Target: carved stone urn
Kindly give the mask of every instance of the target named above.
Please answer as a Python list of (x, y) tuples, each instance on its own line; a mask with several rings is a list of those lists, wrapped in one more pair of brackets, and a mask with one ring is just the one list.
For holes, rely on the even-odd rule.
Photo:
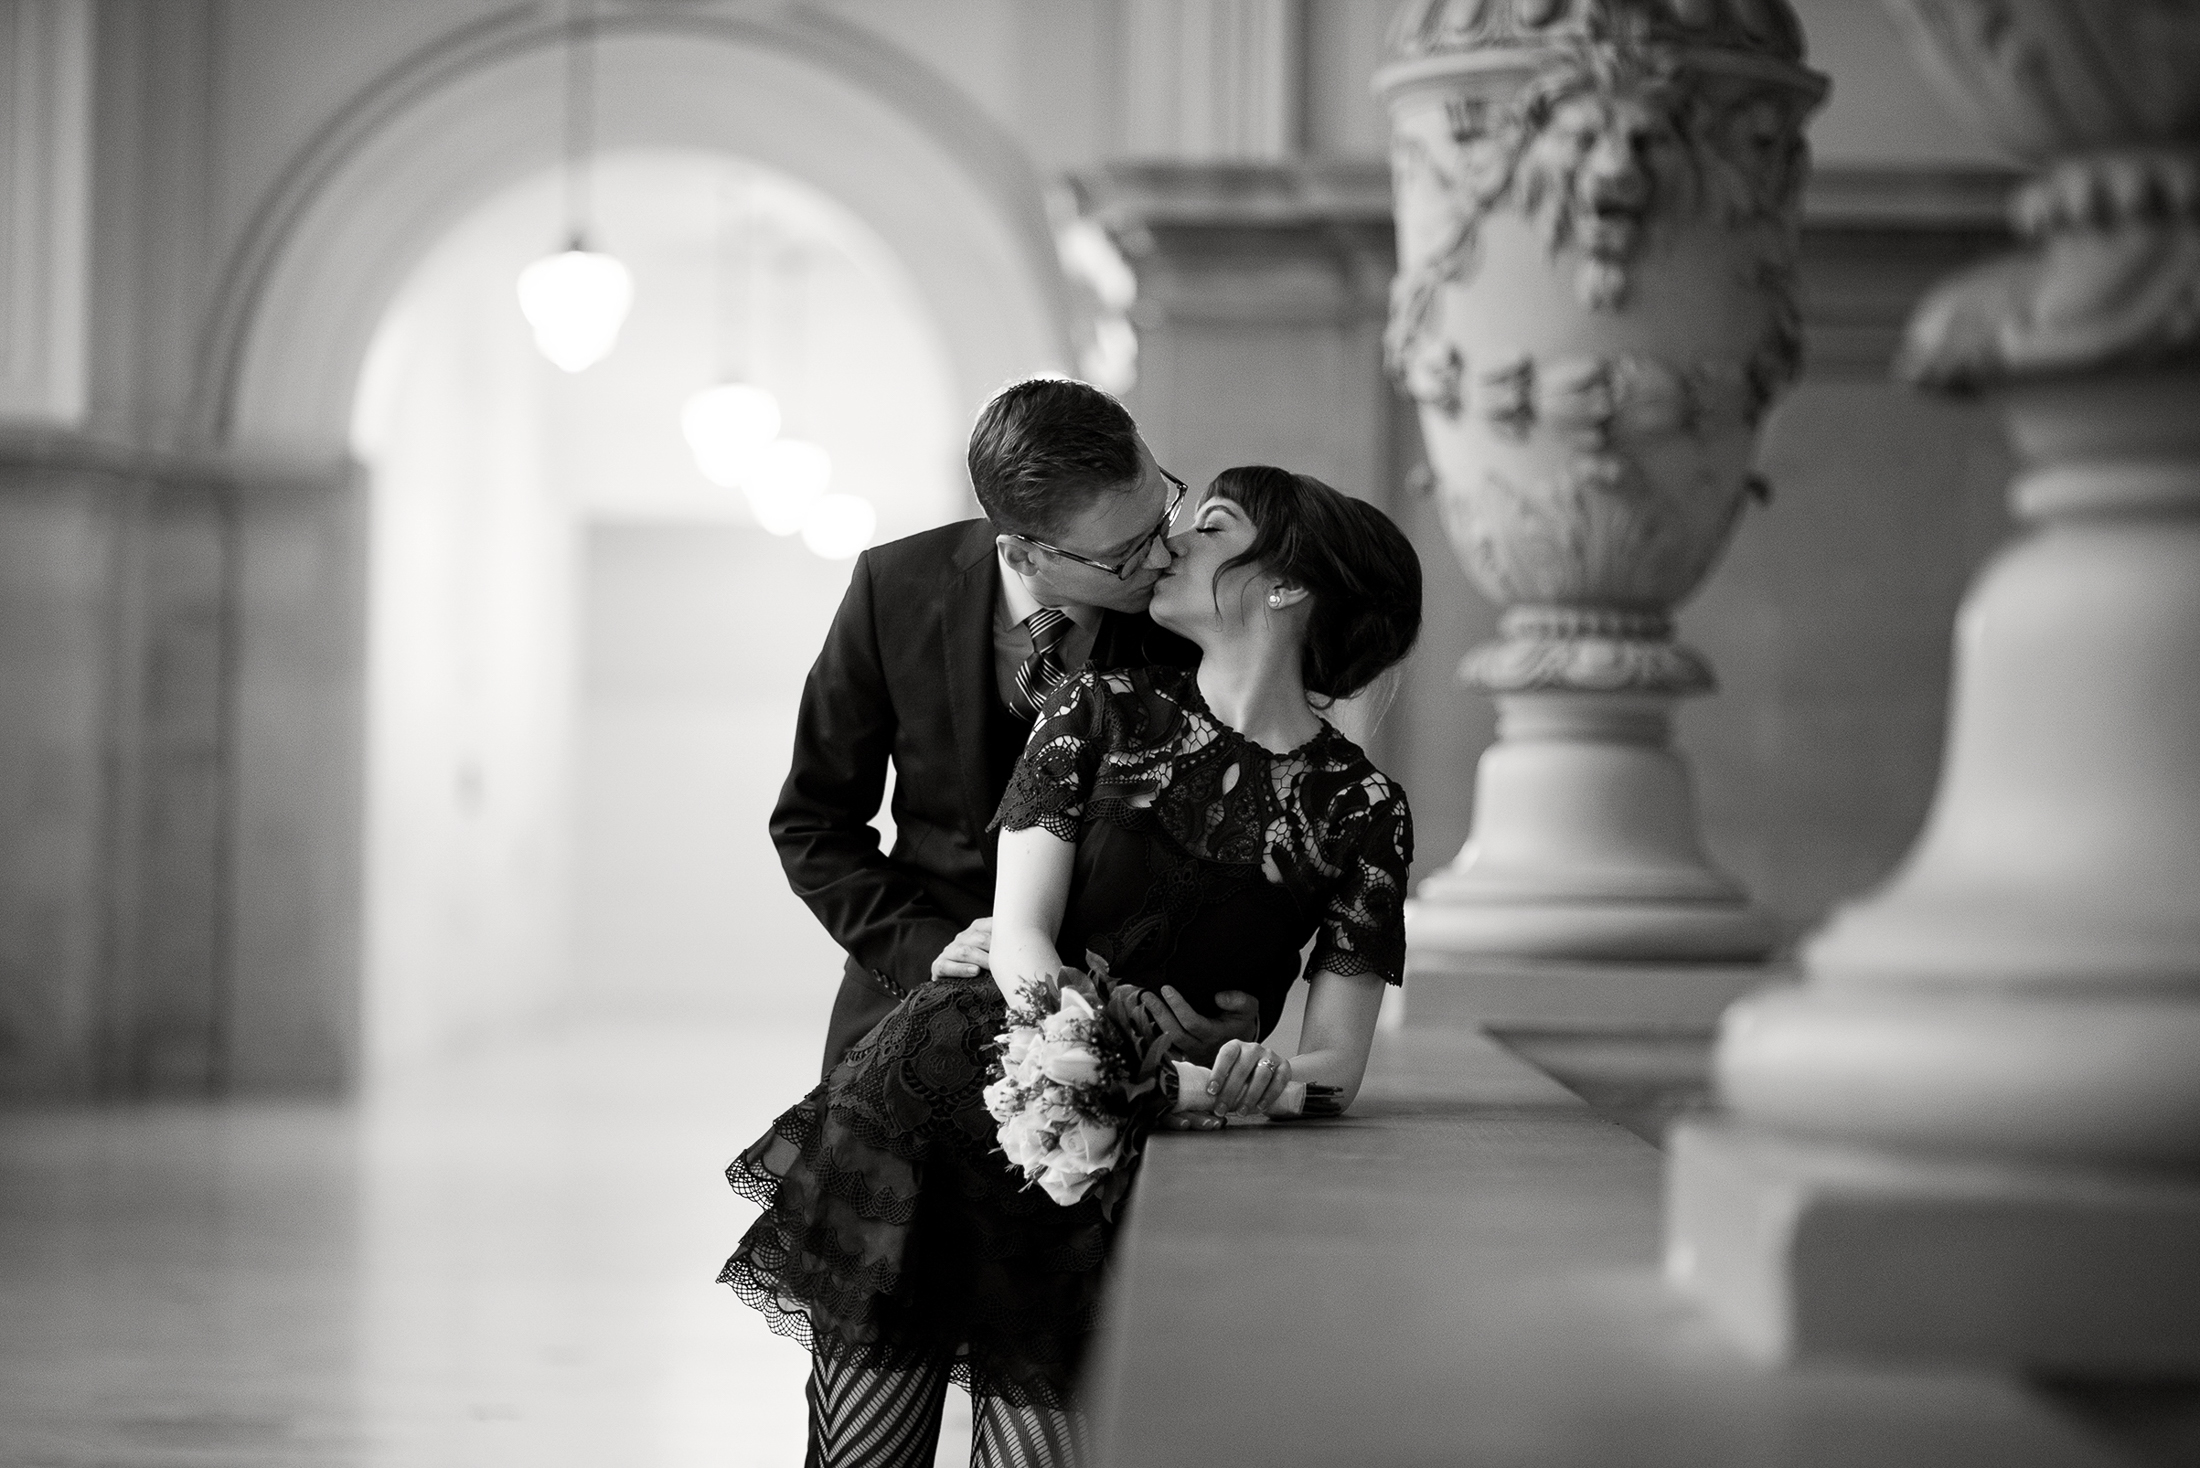
[(2003, 407), (2022, 466), (2010, 503), (2027, 529), (1978, 576), (1959, 614), (1951, 723), (1938, 792), (1918, 842), (1885, 886), (1843, 909), (1804, 949), (1805, 984), (1743, 1001), (1725, 1016), (1715, 1068), (1731, 1120), (1684, 1125), (1672, 1138), (1668, 1267), (1747, 1339), (1773, 1352), (1961, 1356), (2051, 1373), (2200, 1376), (2200, 672), (2200, 5), (2149, 0), (1903, 0), (1890, 6), (1953, 97), (2038, 172), (2013, 200), (2013, 220), (2034, 248), (1963, 274), (1934, 291), (1915, 314), (1900, 367), (1921, 387), (1989, 395)]
[(1499, 739), (1479, 764), (1472, 835), (1455, 863), (1423, 884), (1408, 921), (1421, 952), (1622, 959), (1755, 957), (1773, 945), (1773, 924), (1702, 851), (1686, 769), (1669, 744), (1673, 701), (1714, 687), (1707, 661), (1673, 638), (1672, 612), (1712, 570), (1745, 504), (1766, 492), (1750, 471), (1758, 425), (1801, 359), (1794, 276), (1806, 117), (1825, 94), (1825, 80), (1802, 65), (1802, 32), (1784, 0), (1412, 0), (1397, 14), (1377, 88), (1391, 109), (1399, 262), (1386, 345), (1389, 371), (1416, 402), (1449, 536), (1474, 582), (1505, 608), (1500, 639), (1468, 654), (1460, 675), (1499, 701)]

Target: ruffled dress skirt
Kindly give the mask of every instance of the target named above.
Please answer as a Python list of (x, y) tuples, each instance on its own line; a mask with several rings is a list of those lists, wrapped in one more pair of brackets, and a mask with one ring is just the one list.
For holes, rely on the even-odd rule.
[(1000, 1154), (983, 1098), (1006, 1008), (990, 976), (930, 981), (909, 996), (727, 1170), (733, 1189), (764, 1209), (718, 1277), (765, 1314), (774, 1330), (835, 1358), (892, 1369), (951, 1360), (953, 1376), (976, 1391), (1020, 1405), (1067, 1406), (1098, 1315), (1103, 1271), (1114, 1226), (1092, 1198), (1064, 1208), (1024, 1182)]

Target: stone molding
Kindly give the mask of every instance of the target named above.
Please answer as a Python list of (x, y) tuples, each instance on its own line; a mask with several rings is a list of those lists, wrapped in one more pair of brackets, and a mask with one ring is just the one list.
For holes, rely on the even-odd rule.
[[(1255, 309), (1267, 321), (1295, 313), (1307, 318), (1381, 321), (1393, 255), (1388, 183), (1378, 167), (1357, 163), (1302, 162), (1286, 164), (1187, 164), (1123, 163), (1075, 175), (1064, 182), (1073, 216), (1100, 227), (1138, 279), (1139, 317), (1163, 312), (1173, 319), (1231, 320)], [(1316, 266), (1326, 288), (1289, 302), (1265, 298), (1256, 306), (1238, 299), (1224, 273), (1243, 279), (1284, 266)]]
[[(1816, 168), (1802, 190), (1800, 305), (1806, 339), (1805, 371), (1814, 376), (1884, 379), (1917, 300), (1932, 282), (2011, 241), (2007, 197), (2019, 175), (2004, 171)], [(1396, 250), (1389, 165), (1373, 160), (1309, 159), (1273, 164), (1123, 162), (1074, 175), (1064, 182), (1063, 216), (1098, 226), (1147, 288), (1167, 258), (1282, 251), (1369, 263), (1383, 278), (1368, 308), (1383, 315)], [(1176, 309), (1219, 313), (1218, 305), (1186, 299)]]
[(282, 493), (346, 482), (355, 471), (351, 459), (339, 456), (312, 457), (244, 447), (208, 452), (190, 452), (153, 447), (97, 432), (23, 424), (0, 424), (0, 494), (29, 475), (52, 472), (88, 475), (111, 483), (138, 483), (207, 489)]

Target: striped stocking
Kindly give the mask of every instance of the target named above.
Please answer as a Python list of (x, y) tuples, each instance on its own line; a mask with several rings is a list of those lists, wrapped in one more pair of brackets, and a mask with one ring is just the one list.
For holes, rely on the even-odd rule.
[(1081, 1412), (1035, 1406), (1016, 1407), (1005, 1404), (999, 1398), (987, 1396), (975, 1400), (971, 1468), (1077, 1468), (1087, 1460), (1086, 1422)]
[(809, 1412), (809, 1436), (804, 1468), (932, 1468), (941, 1427), (941, 1419), (950, 1366), (946, 1359), (913, 1370), (887, 1370), (849, 1365), (813, 1353), (813, 1368), (806, 1390)]

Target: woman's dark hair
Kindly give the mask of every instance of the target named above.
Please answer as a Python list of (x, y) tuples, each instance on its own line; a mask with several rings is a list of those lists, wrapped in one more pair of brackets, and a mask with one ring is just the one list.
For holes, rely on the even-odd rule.
[(1136, 427), (1130, 415), (1113, 396), (1089, 384), (1065, 378), (1031, 378), (1005, 387), (981, 410), (968, 443), (967, 462), (974, 491), (987, 516), (999, 529), (1014, 534), (1050, 535), (1103, 493), (1135, 484), (1142, 472)]
[(1416, 551), (1394, 522), (1378, 508), (1344, 494), (1317, 479), (1270, 466), (1243, 466), (1222, 471), (1209, 489), (1241, 506), (1255, 527), (1254, 543), (1216, 573), (1251, 564), (1309, 592), (1313, 611), (1302, 656), (1302, 679), (1310, 693), (1331, 700), (1352, 696), (1407, 654), (1417, 638), (1422, 618), (1422, 571)]

